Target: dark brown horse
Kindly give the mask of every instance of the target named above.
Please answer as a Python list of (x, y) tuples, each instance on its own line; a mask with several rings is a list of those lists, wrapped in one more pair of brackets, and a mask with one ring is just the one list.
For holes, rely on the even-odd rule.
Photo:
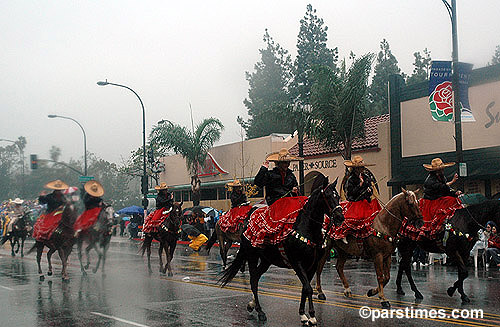
[[(98, 260), (95, 268), (93, 269), (93, 273), (96, 273), (102, 260), (102, 272), (104, 276), (104, 270), (106, 255), (109, 245), (111, 239), (111, 235), (114, 216), (114, 209), (110, 206), (104, 206), (100, 212), (96, 222), (92, 227), (79, 233), (76, 242), (77, 242), (78, 256), (82, 274), (86, 275), (86, 269), (88, 269), (90, 265), (90, 251), (93, 247), (98, 255)], [(85, 249), (87, 261), (85, 267), (83, 264), (82, 247), (84, 243), (88, 244)]]
[[(314, 188), (307, 202), (299, 214), (293, 226), (293, 232), (280, 244), (265, 246), (261, 248), (253, 247), (251, 243), (246, 237), (242, 237), (240, 248), (235, 259), (223, 273), (220, 283), (223, 287), (234, 278), (243, 264), (248, 261), (251, 288), (253, 295), (253, 300), (246, 306), (249, 312), (256, 310), (260, 321), (267, 320), (266, 316), (260, 304), (258, 294), (258, 283), (261, 277), (272, 264), (282, 268), (290, 268), (294, 270), (302, 285), (301, 299), (299, 309), (300, 322), (312, 325), (317, 325), (312, 297), (313, 291), (310, 282), (315, 273), (318, 262), (322, 255), (323, 251), (322, 245), (324, 241), (324, 236), (322, 232), (322, 226), (325, 214), (332, 215), (332, 220), (336, 223), (341, 223), (343, 219), (342, 211), (339, 205), (339, 196), (335, 188), (337, 181), (328, 185), (328, 178), (322, 175), (314, 181), (319, 186)], [(305, 313), (305, 305), (307, 299), (309, 303), (309, 318)], [(280, 248), (285, 252), (286, 261), (281, 253)]]
[(37, 249), (37, 258), (38, 270), (40, 281), (45, 280), (41, 267), (41, 260), (43, 249), (46, 245), (50, 250), (47, 252), (48, 268), (47, 276), (51, 276), (53, 272), (52, 271), (51, 257), (53, 253), (57, 251), (62, 263), (62, 277), (63, 281), (69, 281), (69, 278), (67, 274), (67, 261), (72, 249), (74, 242), (74, 236), (73, 225), (77, 217), (75, 209), (72, 204), (66, 204), (63, 209), (61, 221), (60, 221), (58, 226), (48, 240), (36, 240), (34, 245), (28, 252), (28, 254)]
[(401, 283), (403, 273), (406, 273), (411, 288), (414, 292), (417, 299), (422, 299), (423, 295), (418, 290), (413, 280), (411, 273), (411, 260), (413, 252), (417, 245), (425, 251), (435, 253), (446, 253), (450, 261), (457, 265), (458, 271), (458, 280), (447, 290), (447, 294), (451, 297), (457, 290), (461, 296), (462, 304), (468, 304), (470, 300), (463, 290), (463, 282), (468, 276), (468, 271), (466, 265), (471, 249), (477, 240), (477, 234), (480, 228), (484, 228), (487, 221), (491, 220), (498, 224), (500, 223), (500, 201), (496, 200), (489, 200), (482, 203), (471, 205), (463, 209), (456, 210), (453, 216), (448, 222), (448, 226), (444, 231), (440, 233), (438, 238), (434, 240), (423, 239), (417, 242), (407, 238), (400, 240), (398, 247), (402, 257), (400, 262), (396, 281), (397, 289), (397, 293), (401, 295), (405, 294), (402, 288)]
[[(153, 239), (156, 239), (160, 244), (158, 252), (159, 256), (160, 273), (164, 274), (168, 271), (168, 276), (173, 276), (171, 265), (171, 261), (176, 247), (180, 232), (182, 213), (182, 206), (183, 202), (175, 202), (172, 207), (168, 216), (159, 227), (157, 232), (147, 233), (146, 234), (141, 247), (143, 256), (147, 249), (148, 271), (152, 273), (150, 258), (151, 252), (151, 246)], [(165, 250), (166, 260), (166, 264), (163, 266), (162, 254)]]
[[(2, 245), (8, 241), (10, 241), (11, 249), (11, 255), (14, 256), (20, 251), (21, 257), (24, 257), (24, 244), (29, 231), (30, 227), (26, 222), (27, 218), (30, 215), (26, 213), (15, 221), (12, 226), (12, 230), (6, 235), (2, 239), (0, 243)], [(17, 250), (15, 248), (17, 244)]]
[(379, 236), (371, 235), (363, 240), (362, 247), (358, 246), (357, 240), (351, 235), (347, 236), (348, 244), (346, 244), (341, 240), (329, 240), (326, 253), (318, 266), (316, 277), (317, 282), (316, 287), (320, 299), (326, 299), (321, 287), (321, 275), (324, 265), (332, 247), (337, 251), (338, 255), (336, 267), (339, 276), (344, 286), (344, 294), (347, 298), (352, 296), (351, 290), (343, 271), (345, 263), (349, 255), (357, 257), (365, 256), (374, 260), (375, 269), (377, 277), (378, 288), (368, 290), (368, 296), (372, 296), (378, 293), (382, 307), (390, 307), (390, 303), (385, 297), (383, 292), (384, 286), (388, 283), (390, 276), (391, 256), (395, 249), (398, 232), (406, 218), (410, 224), (422, 218), (414, 192), (403, 190), (403, 192), (393, 197), (381, 211), (377, 215), (372, 224), (372, 228), (377, 232), (379, 232)]

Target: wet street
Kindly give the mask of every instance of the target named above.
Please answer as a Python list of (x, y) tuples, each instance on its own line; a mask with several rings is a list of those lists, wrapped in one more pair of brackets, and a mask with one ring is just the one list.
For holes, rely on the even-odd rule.
[[(10, 257), (10, 249), (7, 245), (0, 250), (0, 326), (7, 326), (256, 326), (272, 326), (280, 327), (301, 326), (298, 313), (301, 286), (293, 271), (272, 267), (262, 278), (260, 284), (260, 300), (269, 320), (259, 323), (256, 313), (247, 313), (246, 306), (251, 297), (247, 273), (239, 273), (227, 287), (221, 288), (217, 285), (218, 275), (222, 270), (218, 248), (214, 246), (209, 257), (192, 251), (185, 245), (178, 245), (173, 262), (174, 277), (160, 276), (156, 247), (152, 254), (152, 266), (154, 271), (150, 276), (147, 272), (146, 259), (138, 254), (138, 242), (118, 237), (113, 237), (106, 262), (106, 275), (90, 273), (82, 277), (75, 249), (70, 258), (69, 269), (70, 283), (63, 283), (61, 279), (61, 265), (57, 254), (53, 255), (54, 275), (40, 282), (36, 267), (35, 255)], [(470, 275), (465, 284), (465, 291), (471, 299), (471, 305), (462, 306), (459, 296), (448, 297), (445, 290), (456, 280), (456, 268), (438, 265), (418, 268), (414, 273), (414, 278), (425, 299), (417, 303), (405, 280), (405, 296), (396, 295), (395, 287), (396, 270), (393, 264), (391, 280), (384, 290), (394, 309), (411, 309), (442, 310), (448, 314), (454, 309), (483, 309), (483, 317), (466, 319), (456, 318), (393, 318), (373, 320), (360, 318), (360, 308), (381, 309), (378, 299), (365, 297), (367, 290), (375, 285), (376, 281), (372, 263), (360, 260), (347, 262), (346, 272), (354, 295), (349, 300), (343, 296), (343, 289), (332, 262), (328, 263), (323, 273), (323, 287), (327, 297), (326, 301), (314, 301), (319, 326), (366, 326), (375, 324), (381, 326), (434, 326), (438, 325), (500, 326), (500, 272), (470, 269)], [(47, 264), (44, 254), (42, 268), (46, 274)], [(25, 247), (26, 251), (32, 245), (30, 241)], [(92, 263), (97, 257), (93, 251)]]

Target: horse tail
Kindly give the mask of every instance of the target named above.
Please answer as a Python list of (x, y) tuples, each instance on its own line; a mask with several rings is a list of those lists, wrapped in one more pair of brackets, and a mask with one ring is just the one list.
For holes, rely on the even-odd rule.
[(205, 248), (207, 252), (208, 255), (209, 253), (211, 248), (217, 241), (217, 230), (215, 229), (206, 245), (205, 244)]
[(31, 248), (30, 248), (26, 254), (28, 255), (34, 251), (37, 247), (38, 242), (35, 241), (35, 242)]
[(249, 241), (242, 235), (242, 240), (239, 251), (237, 253), (236, 258), (232, 262), (229, 267), (222, 272), (222, 276), (218, 282), (223, 287), (231, 281), (236, 275), (240, 269), (245, 263), (247, 259), (247, 254), (248, 248), (252, 245), (249, 245)]
[(151, 246), (152, 238), (148, 237), (148, 235), (146, 235), (143, 240), (141, 246), (139, 250), (139, 253), (140, 251), (142, 256), (143, 256), (146, 250)]
[(1, 238), (0, 245), (2, 245), (6, 243), (10, 238), (10, 234), (6, 234), (8, 235), (5, 235)]

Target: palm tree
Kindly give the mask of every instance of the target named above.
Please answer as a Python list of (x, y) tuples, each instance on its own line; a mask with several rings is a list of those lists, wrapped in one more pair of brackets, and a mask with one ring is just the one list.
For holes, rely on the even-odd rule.
[(193, 194), (193, 205), (199, 205), (200, 197), (200, 188), (201, 182), (198, 177), (197, 172), (198, 168), (203, 166), (208, 152), (215, 142), (219, 140), (224, 127), (220, 120), (211, 117), (202, 121), (201, 123), (190, 131), (185, 127), (175, 124), (167, 120), (162, 120), (153, 129), (150, 135), (150, 143), (155, 145), (162, 156), (170, 150), (177, 154), (180, 154), (186, 161), (186, 165), (191, 177), (191, 183)]
[(368, 87), (368, 80), (374, 55), (369, 53), (355, 60), (348, 70), (343, 62), (339, 73), (334, 72), (330, 67), (325, 66), (315, 67), (315, 82), (311, 90), (312, 119), (307, 134), (334, 151), (340, 151), (343, 158), (348, 161), (351, 157), (353, 139), (364, 135), (364, 121), (366, 114)]

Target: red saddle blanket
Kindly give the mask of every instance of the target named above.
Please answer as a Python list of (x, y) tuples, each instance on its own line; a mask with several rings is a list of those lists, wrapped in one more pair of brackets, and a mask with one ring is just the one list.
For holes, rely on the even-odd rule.
[(61, 206), (55, 210), (49, 213), (40, 215), (35, 224), (33, 228), (33, 238), (38, 241), (44, 241), (49, 240), (55, 230), (58, 226), (61, 220), (64, 207)]
[(420, 199), (419, 204), (423, 217), (424, 225), (420, 228), (419, 239), (424, 238), (435, 240), (438, 234), (444, 230), (444, 222), (452, 217), (457, 209), (465, 208), (464, 206), (458, 198), (449, 196), (443, 197), (434, 200)]
[(79, 231), (84, 231), (92, 227), (96, 222), (102, 209), (102, 207), (97, 207), (87, 210), (86, 210), (78, 217), (73, 226), (73, 229), (76, 231), (81, 230)]
[(154, 211), (147, 216), (144, 222), (143, 227), (143, 232), (148, 233), (154, 232), (158, 232), (158, 228), (170, 214), (171, 208), (167, 209), (168, 208), (162, 208)]
[(233, 233), (238, 231), (240, 224), (242, 224), (247, 217), (249, 212), (253, 207), (249, 205), (244, 205), (246, 206), (241, 206), (235, 207), (231, 209), (220, 217), (218, 221), (218, 224), (221, 230), (226, 233), (226, 232)]
[(251, 243), (255, 247), (263, 247), (266, 245), (274, 245), (283, 241), (293, 230), (293, 226), (300, 211), (306, 203), (308, 198), (303, 195), (298, 197), (287, 197), (279, 199), (270, 206), (263, 207), (258, 209), (253, 212), (250, 218), (249, 223), (244, 235)]
[(348, 235), (352, 235), (359, 239), (365, 238), (372, 234), (373, 232), (372, 224), (374, 219), (381, 209), (382, 209), (377, 199), (374, 199), (369, 202), (365, 200), (353, 202), (348, 201), (344, 201), (339, 204), (343, 207), (344, 220), (340, 226), (331, 228), (328, 232), (328, 236), (333, 239), (342, 239)]

